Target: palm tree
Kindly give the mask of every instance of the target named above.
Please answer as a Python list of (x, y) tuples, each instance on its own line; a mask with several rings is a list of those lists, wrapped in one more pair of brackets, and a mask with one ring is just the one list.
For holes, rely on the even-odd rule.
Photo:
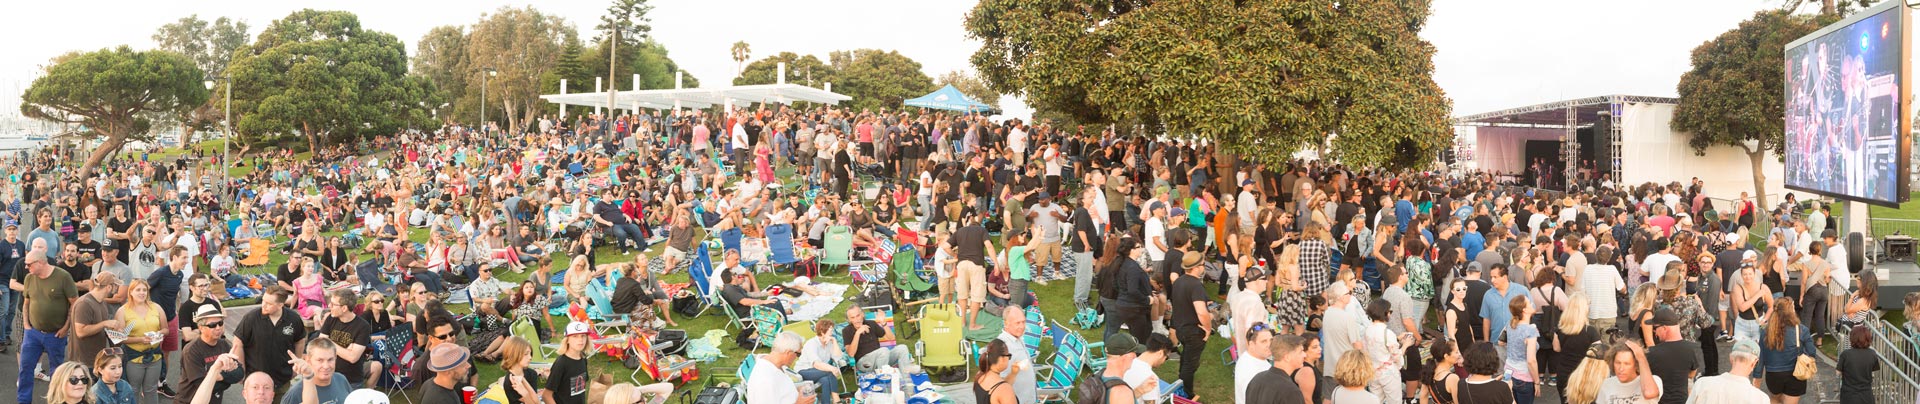
[(736, 70), (736, 75), (743, 73), (744, 63), (750, 56), (750, 48), (747, 42), (742, 40), (734, 43), (731, 48), (731, 53), (737, 65)]

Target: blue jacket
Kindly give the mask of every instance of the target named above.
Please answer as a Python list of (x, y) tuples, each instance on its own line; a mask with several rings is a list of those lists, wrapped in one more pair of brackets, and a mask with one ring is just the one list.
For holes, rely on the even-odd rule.
[(1803, 354), (1813, 354), (1815, 345), (1801, 342), (1809, 342), (1813, 341), (1805, 325), (1796, 326), (1789, 335), (1783, 335), (1782, 349), (1774, 349), (1767, 343), (1765, 335), (1768, 332), (1763, 330), (1760, 345), (1761, 350), (1760, 361), (1760, 370), (1767, 372), (1792, 372), (1796, 366), (1798, 355)]

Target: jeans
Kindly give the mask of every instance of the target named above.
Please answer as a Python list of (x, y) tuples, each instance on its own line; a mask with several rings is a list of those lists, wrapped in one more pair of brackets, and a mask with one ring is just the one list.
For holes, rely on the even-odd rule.
[(1076, 307), (1081, 308), (1090, 307), (1088, 301), (1093, 274), (1093, 254), (1089, 252), (1077, 252), (1072, 254), (1076, 262), (1074, 300)]
[(1183, 384), (1182, 388), (1188, 392), (1199, 391), (1195, 374), (1200, 365), (1206, 346), (1207, 330), (1198, 327), (1188, 326), (1178, 330), (1177, 334), (1180, 341), (1180, 359), (1179, 376)]
[(125, 362), (124, 378), (134, 389), (137, 402), (146, 403), (160, 402), (161, 398), (156, 391), (157, 386), (166, 378), (164, 360), (157, 360), (144, 363), (134, 363), (130, 360)]
[(1109, 337), (1119, 331), (1121, 326), (1129, 327), (1127, 332), (1137, 340), (1143, 340), (1153, 331), (1147, 307), (1118, 308), (1116, 301), (1103, 299), (1103, 303), (1106, 308), (1106, 317), (1103, 338)]
[(412, 272), (413, 279), (418, 282), (422, 283), (426, 287), (429, 292), (438, 293), (444, 293), (448, 291), (439, 273), (423, 270)]
[(610, 226), (610, 233), (614, 238), (615, 243), (619, 245), (625, 251), (628, 245), (638, 248), (645, 248), (642, 230), (638, 225), (631, 223), (626, 223), (622, 224), (615, 224)]
[(841, 387), (839, 379), (834, 373), (816, 369), (802, 369), (798, 373), (803, 380), (816, 382), (819, 387), (821, 397), (831, 397), (839, 393)]
[(1533, 404), (1535, 396), (1535, 382), (1531, 382), (1512, 379), (1512, 391), (1514, 395), (1514, 404)]
[(8, 289), (0, 289), (0, 340), (8, 341), (12, 341), (12, 332), (14, 328), (15, 320), (20, 310), (20, 305), (19, 292)]
[(32, 402), (35, 379), (34, 374), (38, 368), (41, 357), (44, 354), (49, 357), (50, 363), (60, 364), (65, 362), (65, 352), (68, 341), (64, 338), (58, 337), (53, 333), (28, 329), (23, 332), (23, 341), (21, 346), (18, 385), (17, 402), (24, 403)]
[(1703, 358), (1717, 358), (1713, 360), (1702, 360), (1702, 374), (1709, 375), (1717, 375), (1721, 373), (1718, 359), (1719, 357), (1718, 346), (1716, 340), (1719, 330), (1719, 326), (1710, 326), (1712, 327), (1703, 328), (1699, 333), (1697, 340), (1702, 350)]

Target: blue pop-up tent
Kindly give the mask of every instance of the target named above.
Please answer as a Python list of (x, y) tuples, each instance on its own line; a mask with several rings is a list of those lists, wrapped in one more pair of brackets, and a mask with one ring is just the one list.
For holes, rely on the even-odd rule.
[(940, 89), (921, 97), (905, 100), (903, 104), (907, 106), (966, 112), (987, 112), (993, 110), (992, 106), (976, 101), (968, 97), (953, 86), (949, 84)]

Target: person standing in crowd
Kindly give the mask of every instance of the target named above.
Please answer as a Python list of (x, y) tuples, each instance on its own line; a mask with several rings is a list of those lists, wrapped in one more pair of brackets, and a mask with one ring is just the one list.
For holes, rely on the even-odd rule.
[(1458, 390), (1460, 366), (1463, 360), (1462, 356), (1454, 342), (1446, 339), (1435, 339), (1428, 345), (1429, 355), (1432, 359), (1427, 366), (1421, 370), (1420, 382), (1423, 393), (1419, 398), (1423, 402), (1435, 404), (1452, 404)]
[[(433, 347), (428, 369), (433, 372), (432, 378), (423, 383), (421, 389), (422, 403), (457, 403), (464, 402), (461, 393), (462, 388), (467, 387), (470, 353), (465, 347), (454, 343), (445, 343)], [(336, 374), (336, 381), (342, 384), (346, 383)], [(312, 389), (308, 389), (304, 394), (311, 394)], [(564, 403), (570, 401), (554, 401), (547, 401)]]
[(951, 248), (951, 254), (958, 259), (955, 283), (968, 331), (983, 327), (976, 322), (978, 312), (985, 304), (987, 293), (986, 276), (988, 257), (998, 255), (985, 228), (976, 216), (963, 214), (966, 225), (959, 228), (948, 240), (947, 248)]
[[(325, 334), (306, 341), (304, 345), (305, 357), (290, 360), (288, 364), (292, 367), (295, 378), (282, 399), (280, 404), (323, 403), (339, 403), (354, 389), (344, 375), (334, 372), (337, 359), (337, 345)], [(434, 385), (439, 381), (438, 377), (428, 385)]]
[(74, 302), (70, 317), (72, 321), (70, 329), (73, 334), (69, 339), (67, 357), (77, 359), (94, 357), (100, 352), (112, 345), (106, 330), (125, 330), (124, 321), (115, 318), (114, 309), (103, 300), (116, 293), (118, 279), (111, 273), (96, 273), (90, 283), (94, 285), (89, 292)]
[(43, 402), (49, 404), (89, 404), (94, 399), (90, 397), (89, 391), (94, 379), (90, 376), (86, 366), (78, 362), (64, 362), (57, 367), (49, 381), (49, 390), (45, 397)]
[(1483, 341), (1473, 343), (1464, 355), (1464, 366), (1468, 376), (1456, 384), (1453, 402), (1460, 404), (1513, 404), (1515, 395), (1513, 389), (1501, 377), (1505, 362), (1493, 343)]
[[(194, 313), (192, 321), (196, 324), (196, 336), (183, 345), (180, 357), (182, 372), (178, 381), (183, 391), (197, 392), (193, 394), (182, 394), (175, 397), (175, 404), (201, 404), (207, 402), (223, 402), (222, 397), (233, 381), (239, 381), (244, 373), (242, 366), (244, 352), (238, 348), (237, 338), (226, 336), (224, 331), (225, 317), (224, 310), (216, 306), (202, 306)], [(267, 377), (268, 398), (271, 398), (272, 388), (271, 379)], [(253, 383), (249, 379), (247, 391), (251, 392)]]
[[(1373, 371), (1373, 379), (1361, 384), (1385, 400), (1399, 400), (1405, 396), (1405, 385), (1401, 378), (1401, 371), (1406, 365), (1405, 347), (1416, 345), (1414, 331), (1396, 331), (1389, 325), (1403, 317), (1394, 311), (1395, 307), (1384, 298), (1369, 303), (1366, 308), (1366, 314), (1370, 321), (1363, 332), (1363, 348), (1359, 350), (1365, 354), (1366, 366)], [(1390, 276), (1397, 275), (1398, 268), (1388, 270)], [(1342, 377), (1336, 373), (1336, 378)], [(1345, 387), (1346, 380), (1341, 385)]]
[(109, 351), (101, 351), (93, 361), (94, 374), (99, 377), (89, 389), (88, 396), (93, 400), (93, 404), (138, 404), (133, 385), (122, 379), (124, 374), (123, 359), (122, 355)]
[[(1558, 353), (1546, 361), (1550, 364), (1548, 374), (1560, 376), (1554, 379), (1556, 389), (1564, 393), (1569, 390), (1568, 384), (1574, 377), (1576, 371), (1588, 357), (1579, 354), (1598, 343), (1606, 343), (1601, 338), (1601, 329), (1592, 322), (1590, 312), (1590, 300), (1586, 294), (1574, 293), (1568, 298), (1565, 309), (1556, 324), (1544, 324), (1553, 328), (1554, 337), (1551, 341), (1552, 351)], [(1604, 356), (1605, 349), (1597, 354)], [(1596, 358), (1603, 361), (1608, 359)]]
[(24, 280), (16, 279), (12, 280), (14, 289), (23, 292), (24, 328), (21, 347), (19, 376), (17, 384), (17, 400), (21, 403), (30, 403), (34, 388), (35, 375), (43, 353), (54, 364), (65, 362), (68, 342), (67, 337), (71, 330), (68, 322), (71, 309), (81, 297), (74, 281), (67, 272), (54, 270), (45, 255), (30, 253), (24, 262), (25, 267)]
[[(1698, 375), (1702, 366), (1700, 356), (1696, 355), (1700, 350), (1699, 344), (1693, 340), (1684, 338), (1680, 332), (1682, 317), (1671, 308), (1662, 307), (1654, 311), (1649, 322), (1653, 327), (1657, 344), (1647, 349), (1646, 355), (1647, 365), (1653, 375), (1662, 381), (1661, 404), (1678, 404), (1688, 401), (1689, 382)], [(1749, 354), (1753, 360), (1757, 360), (1758, 351), (1756, 346)]]
[(233, 333), (236, 348), (244, 352), (248, 369), (265, 372), (275, 378), (275, 386), (285, 386), (293, 377), (292, 368), (284, 365), (293, 359), (293, 355), (285, 348), (297, 346), (307, 335), (307, 328), (300, 318), (287, 314), (287, 302), (292, 292), (276, 286), (269, 286), (261, 296), (259, 309), (242, 317)]
[(1213, 321), (1212, 314), (1208, 307), (1212, 300), (1200, 277), (1205, 268), (1201, 253), (1184, 254), (1182, 263), (1183, 274), (1174, 280), (1168, 294), (1172, 307), (1172, 330), (1180, 342), (1180, 375), (1184, 388), (1191, 394), (1199, 389), (1198, 381), (1195, 375), (1201, 364), (1206, 346), (1206, 341), (1210, 338)]
[(1008, 382), (1002, 373), (1010, 370), (1010, 348), (1004, 341), (996, 339), (990, 342), (983, 351), (979, 365), (980, 371), (974, 378), (972, 385), (972, 391), (975, 403), (982, 404), (1019, 404)]
[(1273, 368), (1274, 357), (1271, 347), (1275, 340), (1271, 327), (1264, 323), (1256, 323), (1244, 332), (1244, 344), (1237, 345), (1241, 348), (1233, 363), (1234, 387), (1234, 403), (1248, 403), (1246, 394), (1252, 381), (1259, 374)]
[(1125, 381), (1125, 377), (1135, 364), (1135, 359), (1141, 354), (1145, 352), (1145, 348), (1134, 339), (1132, 335), (1123, 333), (1109, 335), (1105, 340), (1108, 367), (1098, 375), (1098, 379), (1105, 389), (1105, 402), (1114, 403), (1134, 403), (1141, 397), (1136, 390)]
[[(9, 221), (4, 227), (5, 239), (0, 241), (0, 279), (14, 279), (16, 272), (28, 271), (22, 263), (28, 251), (18, 236), (18, 225)], [(0, 288), (0, 324), (8, 325), (0, 328), (0, 354), (7, 354), (13, 343), (12, 332), (16, 317), (21, 310), (22, 293), (12, 288)]]
[[(1689, 404), (1752, 403), (1769, 402), (1769, 397), (1752, 383), (1750, 375), (1759, 363), (1760, 347), (1755, 341), (1737, 338), (1728, 357), (1730, 365), (1729, 372), (1718, 375), (1701, 377), (1690, 390), (1683, 389), (1680, 393), (1687, 395), (1684, 401)], [(1662, 394), (1676, 393), (1669, 389)]]
[(1020, 403), (1036, 403), (1036, 388), (1037, 382), (1033, 358), (1022, 340), (1027, 328), (1025, 311), (1016, 306), (1008, 306), (1002, 309), (1003, 331), (995, 338), (1008, 346), (1018, 348), (1009, 350), (1011, 359), (1002, 379), (1010, 383), (1014, 394)]
[(1104, 338), (1111, 338), (1124, 327), (1136, 341), (1152, 332), (1150, 321), (1150, 303), (1149, 296), (1153, 290), (1150, 280), (1141, 263), (1145, 256), (1145, 249), (1132, 236), (1123, 236), (1108, 244), (1106, 254), (1100, 261), (1100, 272), (1104, 278), (1100, 283), (1100, 293), (1103, 305), (1106, 309)]
[(164, 354), (161, 345), (164, 341), (164, 337), (157, 339), (149, 337), (153, 333), (165, 334), (171, 331), (161, 305), (151, 301), (151, 288), (145, 280), (135, 279), (126, 287), (129, 291), (127, 303), (116, 312), (115, 318), (126, 324), (128, 337), (122, 341), (126, 358), (121, 370), (126, 379), (134, 387), (130, 393), (141, 402), (157, 402), (160, 397), (156, 389), (165, 378), (163, 367)]
[[(1102, 252), (1098, 250), (1109, 231), (1103, 229), (1104, 219), (1095, 215), (1096, 201), (1100, 194), (1098, 190), (1090, 188), (1080, 194), (1079, 203), (1073, 210), (1071, 232), (1068, 238), (1073, 250), (1070, 256), (1074, 261), (1073, 275), (1075, 279), (1074, 300), (1076, 309), (1083, 309), (1093, 307), (1094, 302), (1088, 299), (1093, 286), (1095, 257)], [(0, 263), (4, 263), (4, 257), (0, 257)]]
[(1486, 330), (1486, 341), (1501, 341), (1507, 326), (1511, 321), (1510, 303), (1516, 297), (1525, 297), (1528, 292), (1526, 287), (1511, 280), (1508, 265), (1496, 265), (1487, 271), (1491, 287), (1483, 296), (1478, 311), (1481, 322), (1482, 329)]
[(1799, 358), (1805, 355), (1814, 355), (1817, 348), (1808, 328), (1799, 322), (1799, 316), (1791, 299), (1784, 297), (1772, 298), (1771, 311), (1767, 314), (1764, 328), (1758, 341), (1761, 348), (1759, 362), (1754, 377), (1763, 381), (1774, 402), (1797, 404), (1806, 393), (1808, 381), (1795, 377), (1794, 372)]
[(1325, 290), (1328, 304), (1322, 324), (1321, 343), (1323, 347), (1322, 363), (1329, 364), (1337, 363), (1339, 357), (1347, 351), (1360, 349), (1364, 341), (1364, 320), (1345, 307), (1354, 303), (1348, 287), (1345, 283), (1335, 282)]
[(1870, 330), (1863, 326), (1855, 326), (1849, 332), (1848, 349), (1840, 353), (1836, 367), (1841, 379), (1839, 399), (1842, 404), (1872, 404), (1876, 402), (1873, 386), (1874, 382), (1872, 374), (1881, 370), (1879, 356), (1872, 350), (1873, 336)]

